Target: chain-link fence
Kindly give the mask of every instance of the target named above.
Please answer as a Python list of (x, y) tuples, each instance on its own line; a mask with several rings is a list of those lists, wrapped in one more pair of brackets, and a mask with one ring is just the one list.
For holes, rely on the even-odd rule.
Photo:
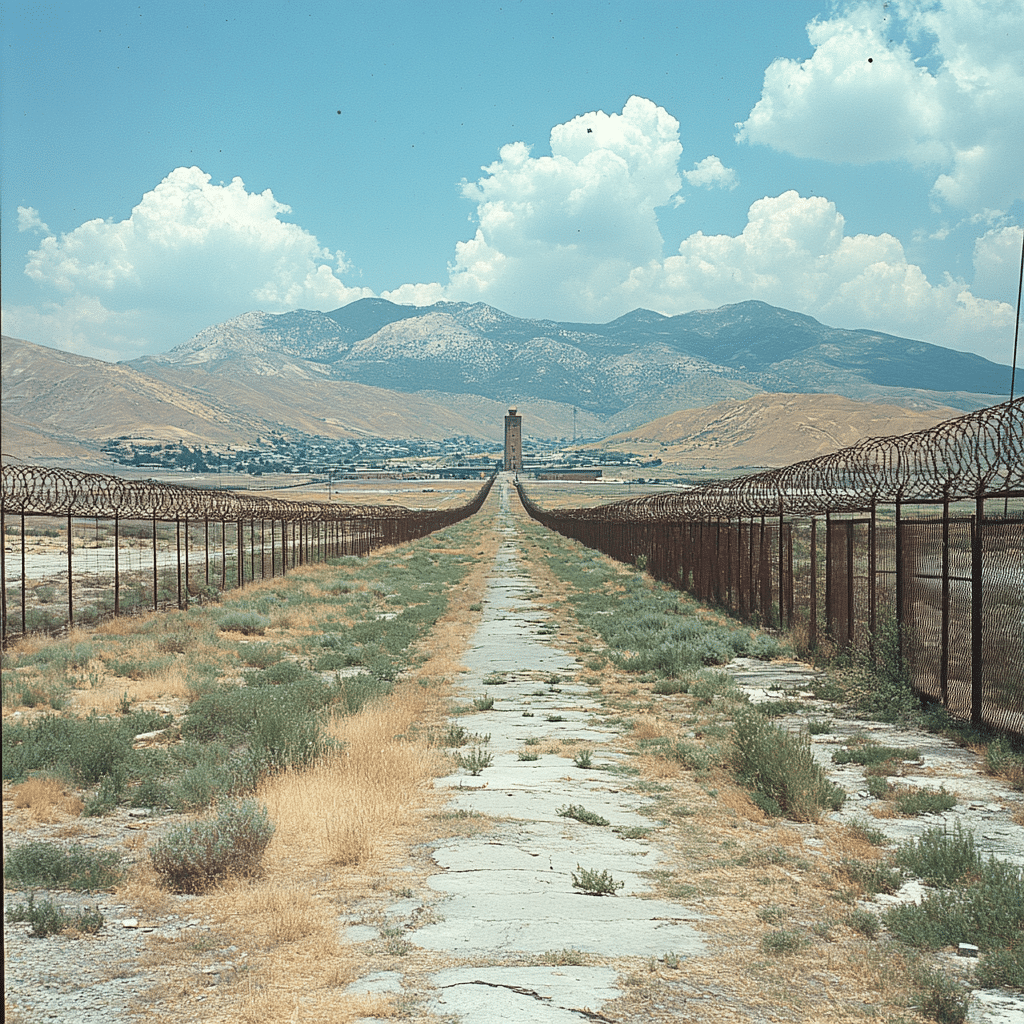
[(547, 510), (532, 502), (522, 485), (519, 493), (528, 512), (546, 526), (632, 565), (640, 559), (655, 576), (753, 622), (802, 631), (808, 647), (827, 642), (878, 657), (901, 651), (917, 692), (943, 703), (952, 714), (1014, 733), (1024, 733), (1024, 399), (953, 419), (929, 430), (899, 437), (872, 439), (825, 457), (729, 481), (587, 508)]
[(3, 640), (35, 630), (50, 630), (137, 610), (182, 607), (222, 590), (278, 575), (303, 564), (346, 555), (363, 556), (375, 549), (415, 539), (471, 516), (481, 507), (494, 480), (490, 478), (471, 502), (456, 508), (419, 510), (387, 505), (359, 505), (275, 499), (59, 469), (4, 465), (0, 498)]

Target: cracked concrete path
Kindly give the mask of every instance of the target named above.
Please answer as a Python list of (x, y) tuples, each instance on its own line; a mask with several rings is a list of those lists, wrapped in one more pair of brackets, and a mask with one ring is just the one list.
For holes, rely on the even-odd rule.
[[(617, 732), (592, 723), (599, 702), (577, 681), (578, 663), (554, 643), (549, 616), (532, 601), (538, 587), (520, 558), (507, 478), (500, 483), (497, 528), (503, 537), (482, 601), (482, 618), (462, 660), (468, 670), (455, 685), (454, 700), (463, 706), (482, 696), (494, 697), (494, 708), (454, 720), (474, 732), (488, 734), (493, 763), (476, 776), (461, 771), (436, 782), (451, 792), (450, 808), (491, 816), (496, 825), (481, 835), (450, 838), (433, 843), (433, 859), (441, 869), (428, 882), (443, 899), (433, 907), (440, 919), (409, 934), (416, 947), (461, 958), (465, 965), (434, 972), (429, 979), (437, 994), (427, 1008), (442, 1018), (455, 1014), (463, 1024), (489, 1024), (497, 1020), (559, 1023), (602, 1018), (600, 1006), (621, 996), (615, 966), (542, 965), (536, 962), (568, 949), (588, 954), (589, 961), (699, 954), (704, 944), (691, 923), (700, 916), (675, 903), (652, 898), (642, 873), (660, 865), (659, 851), (637, 834), (651, 822), (636, 812), (644, 797), (629, 790), (614, 770), (620, 756), (608, 750)], [(573, 886), (573, 876), (583, 869), (608, 873), (622, 886), (614, 896), (585, 895)], [(608, 819), (610, 827), (595, 827), (557, 814), (572, 803)], [(578, 767), (571, 756), (590, 750), (593, 768)]]

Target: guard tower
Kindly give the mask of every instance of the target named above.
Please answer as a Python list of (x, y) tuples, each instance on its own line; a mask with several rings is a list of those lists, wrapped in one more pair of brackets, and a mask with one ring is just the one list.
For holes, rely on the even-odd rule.
[(521, 416), (517, 414), (517, 407), (511, 407), (508, 414), (505, 418), (505, 438), (504, 461), (503, 467), (505, 471), (518, 472), (522, 469), (522, 445)]

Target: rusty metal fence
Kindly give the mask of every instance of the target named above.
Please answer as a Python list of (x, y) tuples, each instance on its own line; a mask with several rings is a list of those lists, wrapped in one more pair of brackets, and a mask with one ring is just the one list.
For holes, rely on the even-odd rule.
[(589, 508), (546, 510), (531, 500), (521, 485), (518, 492), (528, 513), (548, 527), (632, 565), (640, 560), (653, 575), (753, 622), (803, 631), (810, 648), (824, 641), (870, 653), (889, 630), (894, 633), (917, 693), (945, 704), (952, 715), (1024, 735), (1024, 403), (1022, 399), (953, 419), (925, 431), (896, 437), (871, 439), (824, 457), (741, 478)]
[[(470, 503), (451, 509), (418, 510), (388, 505), (359, 505), (277, 499), (43, 467), (3, 465), (0, 495), (0, 554), (2, 641), (37, 630), (49, 631), (134, 610), (184, 607), (217, 591), (276, 576), (307, 563), (346, 555), (363, 556), (375, 549), (412, 540), (465, 519), (480, 509), (494, 481), (490, 478)], [(30, 569), (35, 569), (36, 584), (29, 588)]]

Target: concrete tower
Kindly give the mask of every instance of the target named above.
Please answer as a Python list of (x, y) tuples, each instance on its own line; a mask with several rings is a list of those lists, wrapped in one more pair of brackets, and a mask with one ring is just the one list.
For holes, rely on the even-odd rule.
[(505, 419), (505, 432), (504, 471), (519, 472), (522, 468), (522, 438), (521, 423), (522, 417), (518, 415), (516, 407), (511, 407)]

